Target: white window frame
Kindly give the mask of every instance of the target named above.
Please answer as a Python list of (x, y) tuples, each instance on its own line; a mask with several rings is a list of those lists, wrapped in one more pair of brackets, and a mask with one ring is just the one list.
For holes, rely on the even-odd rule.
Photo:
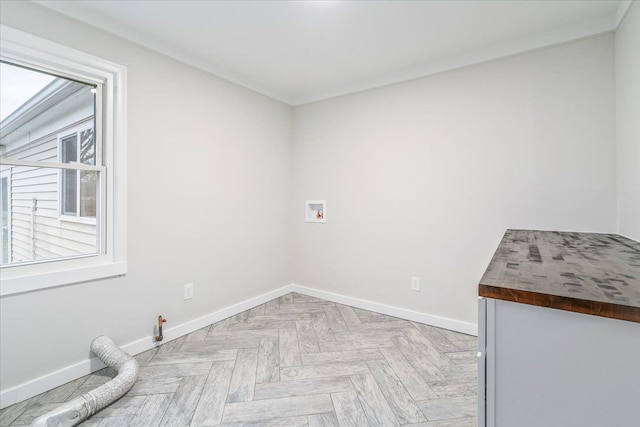
[[(7, 229), (8, 251), (8, 259), (11, 263), (12, 255), (12, 246), (11, 242), (12, 234), (11, 228), (12, 216), (12, 193), (11, 188), (12, 172), (10, 168), (6, 170), (0, 171), (0, 180), (4, 178), (7, 179), (7, 193), (8, 191), (7, 197), (8, 203), (7, 210), (8, 218)], [(3, 255), (4, 255), (2, 251), (0, 251), (0, 262)], [(2, 241), (0, 238), (0, 245), (2, 245)], [(2, 231), (0, 231), (1, 236)]]
[[(59, 198), (58, 209), (58, 217), (61, 221), (74, 222), (93, 225), (97, 224), (96, 217), (84, 217), (80, 216), (80, 187), (79, 182), (76, 193), (77, 203), (77, 212), (75, 216), (63, 213), (63, 173), (59, 170), (58, 177)], [(80, 133), (85, 130), (95, 128), (95, 134), (96, 154), (95, 165), (101, 165), (101, 156), (98, 154), (102, 151), (100, 141), (97, 137), (99, 132), (100, 126), (93, 127), (93, 123), (74, 127), (63, 132), (57, 135), (58, 161), (62, 164), (62, 140), (65, 138), (74, 134), (78, 137), (78, 151), (79, 149)], [(98, 196), (97, 205), (99, 210), (102, 200)], [(101, 113), (96, 108), (96, 116)]]
[[(0, 296), (20, 293), (123, 275), (127, 273), (126, 242), (126, 67), (0, 24), (1, 43), (0, 58), (13, 63), (37, 68), (55, 74), (102, 86), (101, 96), (97, 102), (102, 110), (102, 130), (96, 133), (96, 138), (102, 136), (104, 172), (100, 173), (100, 190), (105, 195), (99, 208), (101, 221), (100, 234), (101, 250), (99, 254), (59, 260), (46, 260), (29, 263), (0, 266)], [(60, 164), (31, 161), (7, 159), (6, 164), (20, 166), (51, 167), (59, 168)], [(73, 165), (79, 169), (95, 170), (96, 166), (82, 165)]]

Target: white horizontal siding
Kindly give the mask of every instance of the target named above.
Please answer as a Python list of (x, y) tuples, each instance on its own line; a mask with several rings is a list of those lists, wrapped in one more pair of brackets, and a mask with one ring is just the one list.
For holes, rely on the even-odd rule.
[[(81, 234), (93, 235), (93, 231), (94, 225), (71, 221), (63, 221), (65, 226), (62, 228), (59, 227), (60, 221), (57, 216), (49, 215), (41, 215), (41, 209), (39, 206), (37, 213), (37, 225), (46, 226), (58, 228), (64, 232), (83, 233)], [(31, 211), (27, 212), (23, 210), (15, 213), (15, 220), (30, 221), (31, 215)]]
[[(44, 239), (44, 236), (48, 236), (57, 238), (60, 245), (69, 249), (74, 249), (78, 248), (78, 244), (82, 244), (89, 247), (83, 247), (82, 253), (92, 252), (95, 248), (95, 236), (90, 234), (67, 229), (68, 222), (63, 221), (63, 226), (50, 226), (39, 222), (40, 218), (36, 216), (36, 233), (38, 237)], [(87, 225), (88, 228), (96, 228), (92, 225)]]
[(31, 253), (29, 248), (23, 247), (24, 242), (20, 242), (20, 244), (12, 244), (12, 262), (17, 263), (29, 261), (32, 259)]
[[(95, 246), (95, 236), (92, 232), (95, 226), (90, 224), (75, 224), (62, 220), (64, 227), (60, 227), (58, 224), (50, 225), (54, 220), (49, 219), (36, 215), (34, 218), (35, 226), (35, 230), (38, 238), (42, 234), (62, 239)], [(21, 227), (25, 229), (31, 230), (31, 216), (18, 214), (13, 217), (14, 227)], [(78, 228), (75, 226), (83, 226), (84, 229), (79, 231), (70, 228)], [(64, 245), (65, 246), (71, 248), (74, 246)]]
[(28, 261), (32, 260), (30, 237), (30, 230), (20, 226), (12, 224), (12, 262), (19, 262)]
[[(88, 232), (80, 232), (65, 228), (71, 223), (64, 221), (58, 221), (63, 226), (51, 226), (41, 223), (43, 217), (35, 216), (35, 243), (36, 259), (46, 259), (45, 251), (58, 257), (74, 256), (82, 254), (88, 254), (96, 252), (96, 236)], [(18, 214), (13, 217), (12, 228), (13, 248), (22, 254), (20, 261), (28, 261), (33, 260), (31, 242), (32, 224), (30, 216)], [(80, 224), (73, 224), (73, 226), (83, 226), (87, 230), (95, 229), (94, 225)]]
[(57, 185), (58, 181), (58, 170), (49, 168), (37, 170), (25, 171), (18, 171), (16, 167), (13, 173), (13, 182), (20, 182), (20, 185), (24, 186), (29, 185), (39, 185), (45, 182), (53, 183)]
[(6, 154), (4, 157), (22, 160), (47, 161), (53, 160), (57, 162), (58, 155), (57, 138), (54, 136), (41, 141), (37, 141), (12, 152)]
[(25, 207), (30, 210), (32, 206), (33, 202), (33, 197), (37, 199), (37, 208), (44, 207), (48, 205), (51, 208), (55, 208), (57, 211), (57, 192), (51, 192), (49, 193), (13, 193), (12, 201), (14, 202), (11, 206), (21, 207)]
[[(11, 220), (12, 240), (11, 245), (12, 263), (73, 256), (96, 253), (96, 225), (81, 222), (62, 220), (59, 214), (59, 169), (26, 167), (12, 167), (11, 182)], [(37, 141), (33, 142), (5, 155), (7, 159), (28, 160), (58, 162), (58, 143), (55, 133)], [(37, 202), (34, 216), (32, 210), (34, 197)], [(36, 238), (32, 240), (32, 230)]]
[[(48, 239), (46, 235), (41, 235), (43, 239), (37, 238), (36, 241), (36, 259), (44, 259), (37, 255), (44, 252), (52, 253), (58, 255), (55, 257), (64, 257), (77, 256), (77, 255), (93, 253), (95, 252), (95, 245), (93, 250), (83, 252), (76, 249), (69, 248), (62, 245), (53, 242), (53, 239)], [(58, 243), (62, 240), (57, 240)]]
[(12, 191), (13, 194), (31, 194), (37, 199), (39, 194), (46, 193), (50, 193), (49, 197), (53, 194), (58, 193), (58, 186), (57, 182), (43, 182), (35, 184), (31, 184), (18, 180), (13, 180), (13, 184)]
[[(54, 218), (58, 217), (57, 205), (56, 201), (50, 201), (38, 199), (37, 202), (37, 214), (40, 216), (44, 216)], [(14, 215), (22, 214), (27, 215), (30, 217), (32, 213), (32, 207), (33, 203), (31, 197), (27, 200), (19, 200), (19, 203), (13, 204), (14, 210)]]

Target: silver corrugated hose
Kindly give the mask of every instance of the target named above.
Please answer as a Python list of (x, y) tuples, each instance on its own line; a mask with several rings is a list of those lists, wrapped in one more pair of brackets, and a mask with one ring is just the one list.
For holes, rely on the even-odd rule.
[(109, 338), (105, 336), (98, 336), (91, 344), (91, 349), (106, 365), (115, 369), (118, 373), (112, 380), (57, 408), (39, 417), (32, 423), (32, 427), (57, 426), (75, 426), (121, 397), (131, 389), (137, 379), (139, 367), (138, 362), (132, 357), (123, 351)]

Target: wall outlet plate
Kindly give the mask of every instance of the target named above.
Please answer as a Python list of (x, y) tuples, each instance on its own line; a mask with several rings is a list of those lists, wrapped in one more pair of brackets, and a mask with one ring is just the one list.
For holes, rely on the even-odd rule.
[(184, 300), (192, 299), (194, 294), (194, 287), (193, 283), (189, 283), (191, 284), (185, 284), (184, 287)]
[(412, 276), (411, 279), (411, 290), (413, 291), (420, 292), (421, 288), (420, 283), (420, 278), (418, 277)]

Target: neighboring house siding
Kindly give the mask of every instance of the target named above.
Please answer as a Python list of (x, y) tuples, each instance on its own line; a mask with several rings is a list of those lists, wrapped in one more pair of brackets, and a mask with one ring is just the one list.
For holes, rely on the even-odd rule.
[[(96, 225), (81, 222), (61, 219), (59, 212), (60, 179), (58, 169), (23, 167), (14, 167), (11, 176), (11, 220), (10, 224), (12, 236), (11, 259), (13, 263), (72, 256), (96, 252)], [(58, 162), (58, 135), (66, 129), (61, 129), (4, 155), (8, 157), (21, 160), (34, 160), (52, 162)], [(67, 128), (90, 122), (91, 117)], [(36, 202), (36, 211), (32, 211), (34, 198)]]

